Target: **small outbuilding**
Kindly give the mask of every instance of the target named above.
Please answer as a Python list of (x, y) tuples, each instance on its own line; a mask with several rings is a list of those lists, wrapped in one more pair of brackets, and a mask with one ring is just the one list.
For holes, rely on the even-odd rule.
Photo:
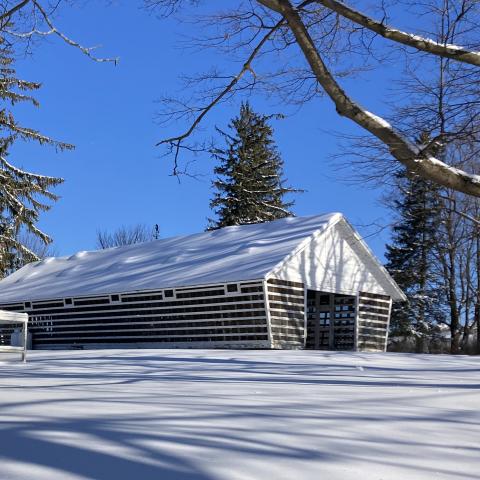
[(0, 309), (28, 313), (34, 348), (103, 348), (107, 347), (190, 348), (301, 348), (338, 350), (385, 351), (392, 300), (404, 300), (403, 293), (357, 233), (340, 213), (332, 213), (318, 216), (286, 218), (267, 223), (228, 227), (218, 230), (98, 251), (80, 252), (69, 257), (51, 258), (29, 264), (0, 282)]

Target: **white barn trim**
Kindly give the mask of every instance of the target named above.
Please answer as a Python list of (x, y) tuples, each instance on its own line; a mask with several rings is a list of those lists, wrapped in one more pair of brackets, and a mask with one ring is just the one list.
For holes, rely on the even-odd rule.
[(23, 362), (26, 362), (27, 351), (28, 343), (27, 339), (28, 333), (28, 315), (24, 313), (20, 313), (9, 311), (0, 310), (0, 353), (20, 353)]

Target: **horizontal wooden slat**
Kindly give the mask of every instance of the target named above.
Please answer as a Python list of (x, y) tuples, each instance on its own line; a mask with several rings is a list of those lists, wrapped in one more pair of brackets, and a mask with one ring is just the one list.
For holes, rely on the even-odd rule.
[(203, 291), (176, 292), (176, 299), (195, 298), (209, 297), (220, 296), (224, 296), (225, 294), (225, 289), (222, 289)]
[(363, 297), (373, 299), (380, 299), (389, 301), (392, 298), (387, 295), (380, 294), (367, 292), (359, 292), (359, 297)]
[(366, 321), (362, 319), (359, 319), (357, 324), (359, 329), (360, 328), (376, 328), (384, 330), (386, 330), (388, 325), (386, 322)]
[(271, 309), (270, 312), (271, 312), (271, 316), (284, 318), (293, 319), (299, 319), (303, 320), (304, 316), (303, 312), (292, 312), (284, 310), (276, 309)]
[(83, 316), (74, 315), (70, 315), (63, 319), (61, 315), (51, 316), (44, 315), (42, 316), (33, 316), (29, 319), (33, 328), (38, 324), (46, 324), (53, 323), (61, 325), (72, 323), (88, 324), (90, 320), (107, 323), (114, 321), (128, 321), (131, 319), (143, 320), (147, 322), (156, 319), (167, 322), (172, 321), (189, 321), (195, 318), (201, 320), (205, 320), (209, 319), (221, 321), (222, 319), (235, 318), (251, 318), (257, 316), (265, 316), (265, 312), (263, 303), (259, 303), (258, 308), (252, 309), (234, 309), (208, 310), (194, 311), (170, 314), (162, 312), (160, 313), (148, 313), (135, 311), (121, 312), (125, 315), (118, 315), (114, 312), (107, 315), (102, 311), (102, 315), (90, 315), (80, 314)]
[(291, 312), (304, 312), (304, 308), (303, 306), (284, 303), (270, 302), (269, 301), (269, 305), (270, 309), (275, 310), (281, 310)]
[(303, 309), (304, 307), (304, 299), (303, 297), (293, 296), (285, 296), (275, 295), (269, 292), (268, 297), (269, 301), (274, 302), (287, 304), (292, 304), (301, 305)]
[[(173, 329), (153, 327), (148, 329), (140, 328), (125, 329), (87, 330), (74, 330), (67, 332), (40, 332), (36, 333), (36, 340), (47, 337), (52, 338), (61, 338), (65, 337), (72, 338), (89, 338), (94, 334), (104, 334), (113, 333), (120, 338), (124, 336), (133, 336), (137, 332), (142, 332), (146, 337), (160, 333), (169, 336), (185, 336), (218, 334), (211, 331), (222, 330), (222, 334), (241, 333), (266, 333), (267, 329), (266, 325), (261, 326), (253, 325), (243, 326), (233, 325), (231, 326), (216, 326), (189, 328), (190, 327), (181, 327)], [(126, 335), (130, 333), (133, 335)]]
[(291, 318), (287, 318), (275, 315), (272, 314), (270, 317), (271, 321), (276, 323), (283, 322), (286, 324), (293, 324), (302, 325), (302, 327), (305, 323), (305, 319), (303, 317)]
[(364, 298), (360, 298), (359, 300), (359, 304), (366, 306), (376, 307), (383, 308), (389, 310), (390, 308), (390, 302), (388, 302), (381, 300), (372, 300)]
[(304, 284), (300, 282), (296, 282), (292, 281), (282, 280), (274, 278), (268, 278), (267, 281), (268, 284), (279, 285), (285, 286), (296, 287), (302, 289), (304, 288)]
[(298, 326), (294, 326), (282, 325), (272, 324), (271, 329), (271, 333), (272, 331), (273, 338), (276, 338), (277, 334), (281, 333), (293, 335), (297, 337), (297, 339), (301, 339), (303, 342), (304, 334), (304, 330), (302, 327)]
[(375, 348), (383, 350), (385, 347), (385, 341), (383, 340), (376, 341), (368, 339), (364, 340), (360, 339), (358, 341), (358, 346), (368, 348)]
[(358, 306), (358, 311), (361, 313), (371, 313), (385, 316), (389, 317), (389, 309), (376, 307), (366, 306), (360, 303)]
[[(223, 288), (224, 284), (217, 284), (215, 285), (199, 286), (175, 288), (176, 292), (185, 292), (194, 290), (197, 291), (201, 291), (214, 290)], [(159, 290), (160, 293), (164, 290)], [(168, 289), (173, 289), (171, 288), (165, 288)], [(122, 294), (122, 296), (124, 295), (126, 294)], [(137, 292), (140, 293), (142, 292)]]
[(384, 341), (387, 333), (385, 329), (382, 333), (382, 330), (373, 329), (369, 328), (359, 328), (358, 331), (358, 339), (363, 338), (361, 339), (366, 340), (368, 338), (383, 339)]
[(161, 317), (154, 316), (149, 318), (131, 316), (123, 318), (123, 321), (118, 321), (119, 319), (115, 317), (109, 318), (109, 322), (104, 321), (102, 322), (95, 318), (85, 319), (81, 322), (73, 321), (58, 321), (36, 325), (32, 325), (29, 329), (33, 331), (47, 327), (62, 330), (82, 327), (86, 328), (94, 326), (107, 326), (144, 325), (147, 327), (150, 325), (158, 325), (197, 324), (212, 323), (219, 324), (235, 322), (245, 322), (258, 324), (266, 322), (266, 316), (264, 312), (263, 315), (251, 316), (246, 317), (244, 316), (219, 318), (200, 318), (178, 319), (165, 319)]
[(288, 347), (301, 348), (303, 347), (303, 340), (299, 340), (297, 337), (293, 337), (283, 336), (280, 335), (274, 342), (275, 348), (279, 346), (284, 346), (288, 348)]
[(154, 335), (148, 336), (144, 335), (112, 336), (103, 336), (71, 338), (72, 337), (46, 338), (42, 339), (42, 343), (48, 342), (50, 343), (54, 343), (58, 341), (63, 341), (67, 340), (71, 342), (76, 340), (79, 344), (84, 340), (96, 340), (111, 339), (119, 341), (123, 341), (128, 338), (133, 339), (144, 339), (141, 341), (154, 341), (150, 338), (165, 338), (178, 339), (178, 341), (184, 341), (181, 339), (188, 338), (209, 337), (214, 338), (219, 337), (242, 336), (247, 337), (261, 335), (261, 333), (253, 332), (242, 332), (241, 334), (237, 333), (231, 333), (207, 334), (209, 335), (201, 334), (170, 335)]
[(358, 316), (360, 320), (365, 321), (373, 321), (378, 322), (384, 324), (388, 323), (388, 316), (378, 315), (366, 313), (359, 312)]

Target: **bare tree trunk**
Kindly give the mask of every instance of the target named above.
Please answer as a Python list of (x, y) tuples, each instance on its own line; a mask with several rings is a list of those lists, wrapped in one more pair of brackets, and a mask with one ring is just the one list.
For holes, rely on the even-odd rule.
[(447, 212), (446, 225), (446, 230), (447, 236), (446, 241), (448, 269), (447, 270), (448, 277), (447, 281), (448, 289), (448, 302), (450, 318), (449, 327), (450, 325), (451, 342), (450, 353), (455, 354), (459, 352), (460, 340), (460, 321), (458, 309), (457, 288), (456, 281), (457, 277), (456, 258), (456, 241), (453, 222), (453, 215), (452, 211)]
[(476, 353), (480, 355), (480, 227), (476, 226), (475, 233), (476, 231), (476, 299), (474, 309), (474, 323), (476, 326), (477, 331), (476, 346)]
[[(450, 272), (449, 285), (449, 296), (450, 318), (451, 346), (450, 352), (453, 354), (459, 353), (460, 341), (461, 334), (459, 328), (460, 324), (458, 312), (457, 298), (455, 284), (455, 270), (453, 264), (452, 267), (452, 271)], [(451, 261), (455, 262), (455, 260), (451, 258)], [(452, 256), (449, 254), (450, 258)]]

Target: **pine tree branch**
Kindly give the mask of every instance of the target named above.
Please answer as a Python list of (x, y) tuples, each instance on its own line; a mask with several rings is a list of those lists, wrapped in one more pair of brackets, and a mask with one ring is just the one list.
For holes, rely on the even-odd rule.
[(64, 180), (57, 177), (46, 176), (28, 172), (17, 167), (8, 162), (5, 157), (0, 155), (0, 163), (1, 163), (17, 175), (32, 179), (50, 182), (60, 183)]
[(44, 135), (34, 130), (27, 128), (19, 126), (12, 122), (4, 121), (3, 125), (7, 127), (14, 132), (27, 138), (36, 140), (41, 144), (52, 144), (56, 146), (62, 150), (71, 150), (75, 147), (71, 144), (56, 141), (51, 138)]
[(27, 225), (28, 230), (32, 232), (35, 236), (40, 237), (45, 244), (48, 244), (52, 242), (52, 238), (39, 229), (33, 224), (29, 224), (31, 225)]
[[(23, 244), (11, 238), (0, 234), (0, 244), (8, 245), (12, 247), (21, 252), (21, 254), (28, 258), (31, 261), (37, 261), (41, 259), (32, 251)], [(0, 259), (0, 264), (2, 263)]]

